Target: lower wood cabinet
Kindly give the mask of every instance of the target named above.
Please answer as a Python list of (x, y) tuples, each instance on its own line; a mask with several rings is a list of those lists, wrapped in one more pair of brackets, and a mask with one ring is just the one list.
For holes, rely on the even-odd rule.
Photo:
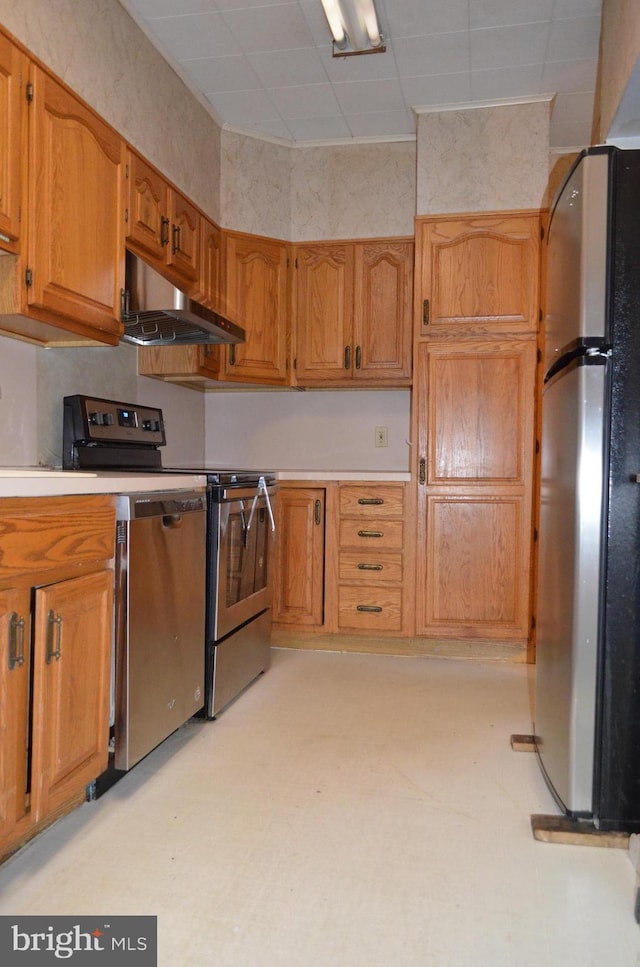
[(0, 499), (0, 541), (4, 550), (0, 561), (0, 812), (0, 857), (8, 854), (58, 816), (86, 798), (86, 787), (108, 766), (109, 694), (113, 591), (112, 563), (115, 532), (115, 514), (110, 497)]
[(321, 628), (324, 622), (325, 507), (326, 492), (324, 488), (295, 488), (282, 487), (277, 494), (277, 539), (276, 572), (273, 587), (273, 619), (275, 624), (287, 627), (294, 626), (306, 629)]

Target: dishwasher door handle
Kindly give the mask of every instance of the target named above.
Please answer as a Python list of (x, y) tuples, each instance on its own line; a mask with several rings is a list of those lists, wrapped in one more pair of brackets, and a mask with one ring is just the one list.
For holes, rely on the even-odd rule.
[(162, 520), (163, 526), (167, 528), (171, 528), (175, 529), (181, 527), (183, 522), (183, 518), (182, 514), (178, 513), (172, 514), (166, 514), (162, 516)]

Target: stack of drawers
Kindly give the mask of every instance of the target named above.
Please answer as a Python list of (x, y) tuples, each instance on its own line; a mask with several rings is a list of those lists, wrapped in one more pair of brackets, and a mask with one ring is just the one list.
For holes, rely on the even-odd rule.
[(401, 632), (403, 623), (402, 602), (404, 491), (403, 484), (349, 485), (340, 486), (339, 509), (338, 623), (340, 631)]

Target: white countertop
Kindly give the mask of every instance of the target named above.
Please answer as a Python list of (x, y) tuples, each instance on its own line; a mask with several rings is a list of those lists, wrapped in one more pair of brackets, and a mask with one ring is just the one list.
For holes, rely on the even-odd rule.
[(82, 494), (129, 493), (174, 490), (204, 489), (206, 482), (206, 476), (193, 474), (106, 472), (68, 471), (39, 468), (0, 468), (0, 497), (26, 497), (76, 495)]
[(307, 471), (291, 470), (289, 471), (278, 471), (277, 476), (278, 480), (285, 481), (289, 480), (348, 481), (368, 481), (373, 483), (384, 482), (408, 482), (412, 479), (410, 472), (392, 471), (333, 471), (313, 470)]

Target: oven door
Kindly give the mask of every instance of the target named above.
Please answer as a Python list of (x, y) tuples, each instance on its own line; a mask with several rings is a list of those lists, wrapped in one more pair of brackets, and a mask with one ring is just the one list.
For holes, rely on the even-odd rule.
[[(266, 496), (253, 488), (228, 490), (226, 498), (214, 504), (213, 511), (214, 539), (217, 543), (215, 572), (216, 578), (211, 589), (214, 596), (214, 626), (212, 630), (213, 641), (217, 641), (269, 608), (271, 603), (270, 571), (274, 540), (270, 507)], [(268, 488), (269, 501), (276, 488)]]

